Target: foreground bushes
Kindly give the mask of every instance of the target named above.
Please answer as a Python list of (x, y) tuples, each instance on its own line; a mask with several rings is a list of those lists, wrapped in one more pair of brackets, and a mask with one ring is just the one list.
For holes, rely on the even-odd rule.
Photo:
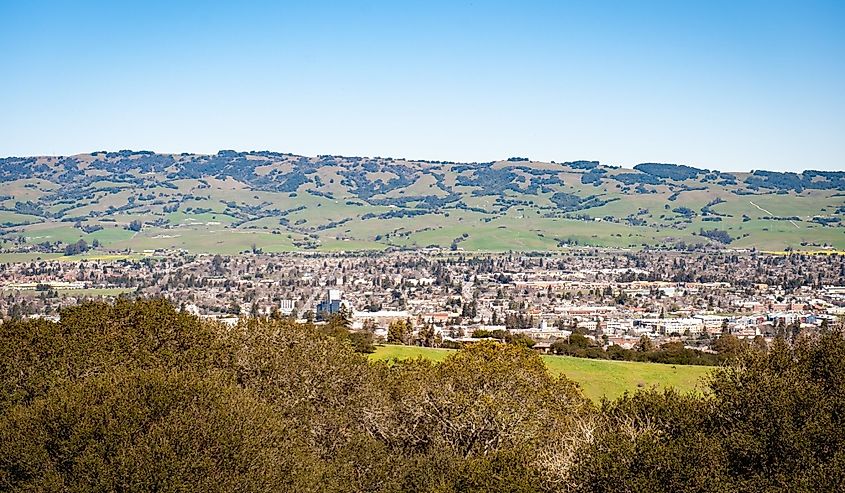
[(424, 360), (370, 364), (346, 338), (283, 320), (248, 320), (231, 329), (178, 312), (162, 300), (85, 304), (63, 312), (61, 323), (17, 321), (0, 324), (0, 490), (88, 491), (93, 490), (314, 491), (832, 491), (845, 481), (845, 343), (839, 331), (799, 341), (793, 348), (779, 341), (769, 353), (748, 351), (732, 366), (714, 370), (706, 396), (647, 391), (593, 408), (570, 380), (549, 376), (537, 354), (516, 345), (480, 343), (457, 352), (438, 365)]
[(550, 377), (538, 356), (524, 348), (483, 344), (456, 355), (439, 367), (419, 360), (400, 364), (369, 363), (349, 342), (285, 320), (248, 320), (231, 329), (178, 312), (163, 300), (121, 301), (113, 305), (90, 303), (63, 312), (61, 322), (13, 321), (0, 325), (0, 478), (0, 489), (90, 490), (313, 491), (436, 491), (537, 490), (543, 485), (534, 462), (547, 430), (562, 427), (589, 407), (572, 382)]
[(271, 407), (234, 387), (190, 373), (165, 373), (155, 370), (119, 371), (58, 387), (28, 406), (16, 406), (9, 410), (0, 424), (0, 436), (4, 444), (0, 479), (5, 487), (32, 488), (56, 491), (114, 491), (124, 489), (147, 491), (163, 489), (220, 490), (283, 490), (292, 486), (290, 444), (295, 440)]
[(778, 338), (768, 353), (749, 349), (733, 366), (720, 367), (710, 377), (708, 398), (657, 391), (644, 392), (603, 405), (596, 438), (583, 452), (583, 459), (571, 473), (580, 478), (581, 489), (588, 491), (624, 490), (632, 491), (840, 491), (845, 483), (845, 342), (840, 330), (798, 340), (792, 348)]

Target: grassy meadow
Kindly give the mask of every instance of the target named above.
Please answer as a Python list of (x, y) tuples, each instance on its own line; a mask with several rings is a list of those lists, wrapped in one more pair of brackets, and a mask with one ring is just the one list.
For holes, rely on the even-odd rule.
[[(544, 355), (543, 359), (549, 371), (556, 375), (565, 375), (580, 386), (585, 396), (595, 402), (600, 402), (603, 397), (614, 399), (628, 392), (633, 392), (640, 388), (657, 387), (673, 387), (681, 392), (701, 390), (702, 379), (713, 368), (705, 366), (681, 365), (670, 365), (651, 363), (586, 359), (564, 356)], [(370, 357), (379, 360), (403, 359), (419, 357), (441, 362), (454, 350), (407, 346), (385, 345), (378, 347)]]

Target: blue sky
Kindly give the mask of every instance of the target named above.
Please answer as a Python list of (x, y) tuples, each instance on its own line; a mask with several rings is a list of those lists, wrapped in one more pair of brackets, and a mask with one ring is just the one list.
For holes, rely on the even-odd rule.
[(845, 169), (845, 2), (713, 1), (453, 2), (309, 1), (296, 2), (0, 1), (0, 155), (68, 154), (98, 150), (143, 149), (164, 152), (215, 152), (219, 149), (255, 150), (266, 149), (310, 155), (336, 154), (475, 161), (521, 156), (545, 160), (599, 159), (604, 163), (629, 166), (643, 161), (672, 162), (725, 170), (776, 169)]

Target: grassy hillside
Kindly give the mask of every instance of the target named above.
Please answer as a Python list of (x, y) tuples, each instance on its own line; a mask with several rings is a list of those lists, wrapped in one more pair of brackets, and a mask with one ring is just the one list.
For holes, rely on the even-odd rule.
[[(781, 251), (785, 249), (818, 250), (825, 247), (845, 249), (845, 227), (841, 221), (845, 207), (845, 172), (769, 173), (726, 173), (670, 164), (642, 164), (628, 170), (592, 162), (545, 163), (519, 159), (482, 163), (427, 162), (400, 159), (329, 156), (307, 157), (268, 152), (163, 155), (147, 152), (119, 151), (68, 156), (0, 159), (0, 248), (16, 252), (41, 243), (45, 251), (83, 239), (106, 250), (181, 249), (194, 252), (236, 253), (255, 248), (270, 252), (301, 250), (379, 250), (391, 247), (437, 247), (479, 251), (553, 251), (575, 246), (626, 247), (703, 245)], [(133, 220), (141, 223), (140, 231), (129, 230)]]
[[(632, 392), (639, 388), (655, 386), (660, 387), (673, 387), (682, 391), (699, 389), (700, 380), (713, 368), (704, 366), (666, 365), (651, 363), (598, 360), (561, 356), (545, 355), (543, 358), (550, 372), (554, 374), (563, 374), (580, 385), (585, 396), (598, 403), (604, 395), (612, 400), (627, 391)], [(386, 345), (379, 346), (370, 358), (387, 360), (395, 358), (401, 359), (421, 357), (437, 361), (443, 360), (452, 350), (405, 346)]]

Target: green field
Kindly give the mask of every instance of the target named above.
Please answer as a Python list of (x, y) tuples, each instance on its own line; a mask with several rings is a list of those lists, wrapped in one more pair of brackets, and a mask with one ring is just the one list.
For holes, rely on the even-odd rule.
[[(543, 359), (551, 373), (557, 375), (563, 374), (578, 384), (587, 398), (599, 403), (603, 397), (614, 399), (626, 392), (633, 392), (640, 388), (657, 387), (673, 387), (682, 392), (702, 389), (702, 378), (713, 368), (704, 366), (668, 365), (652, 363), (598, 360), (561, 356), (544, 355)], [(396, 358), (403, 359), (421, 357), (436, 361), (442, 361), (454, 350), (406, 346), (386, 345), (379, 347), (370, 357), (374, 359), (388, 360)]]
[(613, 399), (620, 396), (626, 391), (633, 392), (640, 388), (653, 387), (673, 387), (679, 391), (702, 390), (701, 379), (713, 368), (704, 366), (688, 365), (672, 365), (653, 363), (585, 359), (572, 357), (547, 355), (542, 357), (552, 374), (563, 374), (579, 384), (587, 397), (594, 401), (598, 401), (604, 396)]
[(44, 260), (52, 260), (60, 257), (63, 255), (57, 253), (26, 252), (28, 253), (0, 253), (0, 264), (23, 262), (28, 262)]
[[(115, 297), (124, 294), (132, 293), (134, 290), (130, 288), (115, 287), (117, 288), (95, 288), (73, 289), (57, 289), (56, 291), (60, 297), (69, 296), (78, 298), (81, 297)], [(27, 298), (31, 298), (39, 296), (44, 292), (34, 291), (21, 291), (3, 288), (0, 288), (0, 293), (4, 295), (12, 295), (16, 297)]]
[(53, 260), (64, 262), (93, 261), (137, 260), (145, 257), (144, 255), (131, 253), (106, 253), (94, 251), (90, 251), (80, 255), (67, 256), (57, 253), (43, 253), (39, 252), (19, 253), (0, 253), (0, 264), (9, 263), (27, 262)]
[(84, 296), (93, 297), (110, 297), (117, 296), (124, 294), (132, 293), (135, 290), (131, 288), (123, 288), (120, 287), (116, 288), (90, 288), (70, 290), (58, 290), (59, 296), (69, 296), (80, 297)]
[(21, 225), (39, 222), (40, 218), (34, 215), (22, 214), (10, 211), (6, 211), (0, 210), (0, 225), (9, 226)]

